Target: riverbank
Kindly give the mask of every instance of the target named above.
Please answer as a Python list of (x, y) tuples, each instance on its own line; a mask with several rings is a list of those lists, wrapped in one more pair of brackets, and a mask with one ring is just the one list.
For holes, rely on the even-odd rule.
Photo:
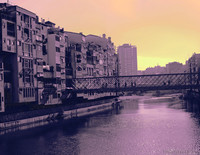
[[(102, 100), (97, 100), (85, 102), (80, 103), (71, 105), (60, 105), (56, 107), (52, 107), (48, 108), (16, 113), (1, 115), (0, 120), (0, 134), (4, 134), (8, 132), (14, 132), (12, 131), (22, 130), (35, 127), (40, 126), (59, 121), (61, 119), (70, 120), (70, 119), (83, 117), (111, 110), (115, 107), (117, 106), (113, 106), (113, 103), (118, 103), (113, 99), (115, 98), (105, 98)], [(119, 99), (123, 101), (124, 100), (141, 100), (145, 103), (146, 102), (151, 103), (156, 103), (169, 101), (170, 102), (169, 107), (177, 108), (180, 104), (178, 104), (177, 100), (180, 95), (181, 94), (168, 94), (163, 96), (157, 97), (155, 97), (152, 93), (148, 93), (143, 96), (131, 95), (133, 96), (120, 96)]]
[(69, 119), (87, 116), (92, 115), (110, 110), (112, 110), (114, 101), (113, 98), (106, 98), (108, 99), (91, 101), (84, 103), (80, 103), (73, 105), (64, 105), (52, 108), (43, 109), (24, 112), (9, 114), (2, 115), (0, 118), (0, 134), (4, 134), (10, 132), (18, 130), (22, 130), (30, 128), (48, 124), (59, 120), (62, 119), (68, 120)]

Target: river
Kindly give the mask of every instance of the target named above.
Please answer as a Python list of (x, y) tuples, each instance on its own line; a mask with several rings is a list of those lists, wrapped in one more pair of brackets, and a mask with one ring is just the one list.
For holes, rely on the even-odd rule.
[(63, 121), (56, 123), (23, 131), (20, 131), (0, 136), (0, 155), (56, 155), (152, 155), (168, 155), (172, 154), (185, 155), (183, 154), (195, 155), (200, 154), (200, 120), (197, 114), (194, 115), (192, 112), (188, 112), (184, 109), (177, 108), (182, 104), (171, 104), (174, 102), (167, 98), (153, 98), (147, 95), (148, 96), (136, 97), (121, 97), (121, 104), (123, 107), (119, 110), (115, 110), (94, 116), (71, 121)]

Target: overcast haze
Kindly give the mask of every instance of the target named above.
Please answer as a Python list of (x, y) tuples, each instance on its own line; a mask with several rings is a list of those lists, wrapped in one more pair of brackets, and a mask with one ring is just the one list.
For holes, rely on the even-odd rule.
[[(66, 31), (83, 32), (85, 35), (90, 34), (100, 35), (104, 33), (111, 37), (116, 46), (121, 45), (125, 43), (129, 43), (138, 47), (138, 67), (140, 70), (150, 66), (160, 65), (163, 66), (167, 63), (172, 61), (176, 61), (184, 63), (194, 52), (198, 53), (200, 48), (200, 0), (122, 0), (47, 0), (10, 0), (11, 3), (25, 8), (37, 14), (41, 18), (52, 21), (58, 26), (64, 27)], [(0, 2), (7, 2), (4, 0), (0, 0)]]

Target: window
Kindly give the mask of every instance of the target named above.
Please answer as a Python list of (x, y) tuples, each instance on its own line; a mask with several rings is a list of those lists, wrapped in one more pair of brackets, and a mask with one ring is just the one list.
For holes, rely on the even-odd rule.
[(11, 46), (7, 46), (7, 50), (11, 51)]
[(37, 61), (37, 65), (39, 66), (43, 66), (43, 61), (39, 61), (41, 60)]
[(29, 16), (28, 16), (24, 14), (24, 22), (27, 24), (29, 24)]
[(82, 52), (81, 51), (81, 44), (76, 44), (76, 51)]
[(22, 52), (24, 52), (24, 43), (22, 43)]
[(25, 42), (24, 46), (23, 55), (26, 56), (31, 56), (32, 52), (31, 54), (31, 48), (30, 44), (26, 44)]
[(3, 64), (4, 63), (0, 62), (0, 69), (3, 69)]
[(3, 74), (1, 72), (0, 77), (0, 81), (4, 80), (3, 79)]
[(47, 53), (46, 45), (43, 45), (42, 47), (43, 55), (46, 55)]
[(17, 28), (17, 30), (21, 31), (19, 30), (21, 30), (21, 26), (18, 25)]
[(79, 65), (77, 68), (78, 71), (82, 71), (82, 69)]
[(56, 52), (60, 52), (60, 48), (58, 47), (56, 47)]
[(57, 93), (54, 93), (53, 96), (53, 98), (57, 98)]
[(20, 46), (21, 46), (21, 41), (17, 41), (17, 45)]
[(80, 63), (81, 61), (81, 55), (79, 53), (77, 56), (77, 63)]
[(23, 38), (24, 34), (23, 27), (21, 33), (21, 38)]
[(16, 42), (12, 41), (12, 45), (15, 45), (15, 43)]
[(22, 59), (23, 74), (23, 82), (28, 83), (33, 83), (33, 60), (29, 59)]
[(57, 72), (61, 72), (61, 68), (59, 64), (56, 64), (56, 70)]
[(62, 85), (61, 84), (61, 79), (60, 78), (56, 78), (56, 84)]
[(60, 37), (59, 36), (55, 36), (55, 40), (58, 41), (60, 41)]
[(11, 45), (11, 40), (9, 39), (7, 39), (7, 45)]
[(30, 39), (32, 42), (32, 31), (30, 29)]
[(10, 36), (15, 37), (15, 25), (12, 23), (7, 22), (7, 35)]
[(24, 35), (25, 39), (29, 39), (29, 29), (25, 28), (24, 29)]
[(63, 62), (64, 64), (64, 58), (60, 58), (62, 64)]
[(32, 29), (32, 19), (34, 18), (30, 18), (30, 26)]

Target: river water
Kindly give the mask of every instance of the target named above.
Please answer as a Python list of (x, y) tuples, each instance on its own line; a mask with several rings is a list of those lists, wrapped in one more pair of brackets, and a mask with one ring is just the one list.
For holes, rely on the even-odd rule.
[(64, 121), (24, 131), (20, 131), (2, 136), (0, 138), (0, 155), (47, 155), (126, 155), (166, 155), (175, 154), (182, 155), (187, 154), (192, 155), (196, 155), (200, 154), (200, 122), (197, 114), (194, 114), (183, 109), (178, 108), (182, 104), (171, 104), (175, 102), (167, 98), (152, 98), (149, 96), (141, 97), (122, 97), (121, 105), (124, 106), (120, 109), (90, 117), (72, 121)]

